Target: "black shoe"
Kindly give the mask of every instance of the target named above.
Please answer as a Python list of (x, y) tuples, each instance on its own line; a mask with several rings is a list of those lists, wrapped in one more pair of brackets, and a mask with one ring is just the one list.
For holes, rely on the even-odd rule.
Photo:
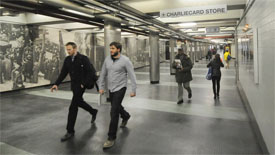
[(94, 114), (92, 114), (92, 118), (91, 123), (93, 124), (95, 122), (98, 110), (96, 108)]
[(214, 99), (216, 99), (216, 95), (215, 94)]
[(129, 114), (129, 117), (125, 119), (123, 119), (121, 125), (120, 126), (121, 128), (125, 128), (127, 124), (127, 123), (131, 116)]
[(183, 100), (180, 100), (176, 103), (178, 104), (182, 104), (183, 102)]
[(74, 136), (74, 133), (67, 133), (61, 138), (61, 142), (67, 141), (68, 140)]
[(192, 98), (192, 93), (189, 93), (188, 96), (189, 99)]

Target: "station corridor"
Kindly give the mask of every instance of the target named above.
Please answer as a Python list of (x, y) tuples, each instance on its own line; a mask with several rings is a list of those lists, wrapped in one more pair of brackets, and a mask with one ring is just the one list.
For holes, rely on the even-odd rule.
[(212, 82), (205, 79), (207, 61), (204, 59), (195, 64), (192, 70), (193, 78), (191, 85), (193, 96), (190, 100), (187, 97), (187, 93), (184, 89), (184, 104), (177, 105), (177, 84), (174, 76), (170, 75), (170, 69), (168, 61), (160, 64), (160, 84), (150, 84), (149, 75), (149, 67), (140, 68), (135, 70), (137, 81), (137, 96), (131, 99), (129, 93), (130, 87), (128, 87), (123, 103), (124, 107), (132, 115), (125, 129), (118, 129), (116, 144), (108, 150), (103, 150), (102, 146), (107, 137), (108, 128), (110, 119), (110, 103), (104, 103), (98, 107), (98, 93), (94, 90), (87, 90), (83, 97), (88, 103), (99, 110), (96, 121), (94, 125), (90, 124), (91, 116), (79, 107), (78, 115), (75, 128), (76, 132), (74, 137), (68, 141), (64, 142), (60, 142), (60, 137), (64, 135), (66, 126), (68, 108), (71, 102), (72, 94), (69, 88), (69, 83), (59, 85), (61, 86), (57, 93), (51, 93), (49, 87), (37, 88), (2, 94), (1, 99), (1, 145), (2, 153), (13, 154), (54, 154), (58, 155), (65, 154), (262, 154), (261, 150), (251, 127), (247, 113), (242, 102), (235, 83), (235, 70), (233, 61), (229, 69), (222, 69), (222, 73), (220, 99), (214, 100), (212, 89)]

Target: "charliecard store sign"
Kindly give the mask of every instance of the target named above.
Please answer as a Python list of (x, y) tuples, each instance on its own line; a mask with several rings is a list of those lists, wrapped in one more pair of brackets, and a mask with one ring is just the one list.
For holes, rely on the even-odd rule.
[(227, 11), (227, 5), (216, 5), (214, 6), (208, 6), (198, 7), (180, 8), (176, 9), (162, 10), (160, 12), (160, 18), (173, 18), (177, 17), (192, 16), (209, 15), (213, 14), (217, 14), (226, 13)]

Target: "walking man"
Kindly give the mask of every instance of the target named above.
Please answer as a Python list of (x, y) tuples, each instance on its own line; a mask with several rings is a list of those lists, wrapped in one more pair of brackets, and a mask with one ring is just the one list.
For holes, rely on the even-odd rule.
[(104, 63), (102, 67), (101, 73), (99, 81), (99, 89), (100, 94), (104, 94), (105, 82), (106, 77), (109, 84), (107, 84), (108, 88), (107, 88), (110, 94), (111, 108), (111, 120), (109, 125), (108, 140), (104, 143), (103, 147), (104, 149), (112, 147), (114, 144), (116, 137), (119, 119), (119, 113), (122, 119), (121, 128), (126, 127), (127, 122), (130, 118), (130, 114), (126, 111), (122, 105), (122, 101), (124, 97), (126, 91), (128, 78), (126, 77), (128, 76), (130, 77), (132, 90), (130, 94), (130, 98), (136, 96), (136, 78), (133, 66), (129, 58), (121, 54), (122, 46), (119, 42), (112, 42), (110, 45), (110, 56), (106, 57)]
[(91, 123), (94, 123), (98, 110), (93, 108), (83, 100), (83, 93), (85, 92), (86, 86), (92, 81), (86, 81), (90, 78), (86, 78), (89, 76), (93, 76), (94, 73), (92, 73), (92, 67), (89, 61), (88, 57), (85, 56), (77, 52), (77, 45), (73, 42), (68, 42), (66, 45), (66, 49), (69, 56), (66, 57), (60, 74), (58, 78), (54, 84), (51, 89), (52, 93), (54, 89), (58, 90), (58, 85), (64, 80), (68, 73), (69, 73), (71, 80), (71, 89), (73, 93), (73, 97), (69, 109), (67, 124), (67, 132), (61, 139), (61, 141), (65, 141), (73, 137), (75, 132), (74, 128), (77, 116), (78, 111), (78, 107), (80, 107), (89, 112), (92, 116)]
[(192, 75), (191, 70), (193, 66), (193, 65), (190, 59), (183, 51), (183, 49), (178, 49), (178, 53), (175, 58), (175, 60), (181, 60), (178, 62), (182, 64), (173, 63), (175, 64), (173, 66), (176, 70), (176, 81), (178, 84), (178, 100), (177, 104), (181, 104), (184, 102), (183, 99), (183, 86), (188, 92), (188, 98), (190, 99), (192, 96), (192, 91), (190, 87), (190, 82), (192, 79)]

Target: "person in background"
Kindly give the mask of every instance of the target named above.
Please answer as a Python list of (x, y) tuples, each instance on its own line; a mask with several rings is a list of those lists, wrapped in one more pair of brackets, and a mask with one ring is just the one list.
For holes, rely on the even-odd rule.
[(213, 87), (214, 99), (219, 98), (220, 94), (219, 95), (220, 89), (220, 84), (221, 76), (221, 72), (220, 67), (224, 67), (224, 64), (222, 62), (219, 54), (216, 54), (214, 59), (208, 63), (210, 64), (207, 65), (208, 69), (210, 67), (212, 67), (212, 83)]
[(208, 60), (210, 61), (212, 58), (212, 53), (210, 49), (209, 48), (207, 55)]
[(178, 49), (178, 53), (175, 57), (175, 61), (177, 59), (180, 60), (181, 65), (180, 63), (179, 65), (175, 62), (174, 61), (173, 68), (177, 69), (176, 70), (176, 81), (178, 84), (178, 100), (177, 104), (181, 104), (184, 102), (183, 99), (183, 86), (188, 92), (188, 98), (190, 99), (192, 96), (192, 91), (190, 87), (190, 81), (192, 81), (192, 75), (191, 70), (193, 67), (193, 65), (190, 58), (184, 53), (183, 49)]
[(224, 68), (229, 69), (229, 63), (230, 59), (229, 61), (228, 56), (231, 56), (228, 50), (226, 50), (224, 54), (224, 59), (226, 63), (226, 67)]

